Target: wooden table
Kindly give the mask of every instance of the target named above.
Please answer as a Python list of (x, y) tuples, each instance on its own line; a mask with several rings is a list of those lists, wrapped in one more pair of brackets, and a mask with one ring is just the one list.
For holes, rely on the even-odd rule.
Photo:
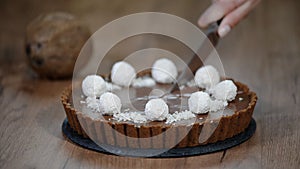
[(185, 158), (169, 159), (128, 158), (101, 154), (81, 148), (65, 140), (61, 131), (61, 124), (65, 117), (64, 111), (59, 99), (62, 90), (71, 82), (70, 80), (54, 81), (37, 78), (27, 64), (24, 49), (24, 33), (26, 24), (40, 13), (52, 11), (67, 11), (75, 14), (85, 21), (93, 31), (116, 18), (133, 13), (147, 11), (156, 11), (174, 14), (195, 23), (201, 12), (207, 7), (210, 2), (197, 0), (189, 1), (168, 1), (164, 0), (146, 1), (96, 1), (68, 1), (64, 2), (49, 0), (42, 1), (34, 0), (26, 1), (0, 1), (1, 16), (0, 37), (0, 156), (0, 168), (115, 168), (240, 168), (299, 168), (300, 164), (300, 108), (299, 104), (300, 96), (300, 25), (299, 21), (300, 11), (300, 4), (298, 0), (264, 0), (256, 10), (244, 21), (235, 28), (219, 45), (218, 51), (222, 60), (227, 75), (245, 83), (258, 94), (259, 100), (254, 113), (257, 124), (257, 131), (251, 139), (241, 145), (225, 151), (206, 155)]

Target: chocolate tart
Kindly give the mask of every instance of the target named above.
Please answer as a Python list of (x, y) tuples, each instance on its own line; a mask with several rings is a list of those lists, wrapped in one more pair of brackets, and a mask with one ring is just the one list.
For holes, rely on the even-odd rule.
[[(73, 91), (71, 85), (63, 91), (61, 98), (62, 103), (65, 110), (70, 127), (80, 135), (87, 138), (91, 138), (97, 144), (128, 148), (148, 148), (155, 149), (192, 147), (212, 143), (230, 138), (244, 131), (248, 126), (252, 118), (253, 111), (257, 100), (256, 94), (250, 90), (246, 85), (239, 82), (234, 82), (238, 89), (237, 95), (235, 100), (231, 101), (221, 115), (212, 113), (197, 115), (195, 119), (189, 120), (184, 120), (177, 123), (167, 124), (163, 121), (148, 122), (144, 124), (136, 124), (129, 122), (120, 122), (107, 115), (96, 118), (80, 110), (80, 108), (75, 108), (74, 103), (80, 102), (82, 93), (80, 85), (73, 85)], [(167, 89), (169, 85), (159, 85), (149, 88), (145, 87), (139, 88), (129, 88), (129, 92), (125, 94), (130, 99), (133, 106), (139, 110), (143, 110), (148, 99), (138, 99), (149, 95), (154, 88), (159, 89)], [(183, 110), (187, 109), (187, 104), (188, 94), (200, 90), (195, 87), (186, 87), (179, 93), (171, 95), (167, 102), (171, 113), (179, 110)], [(115, 92), (120, 97), (123, 91)], [(72, 96), (75, 93), (76, 97)], [(213, 117), (215, 115), (218, 117)]]

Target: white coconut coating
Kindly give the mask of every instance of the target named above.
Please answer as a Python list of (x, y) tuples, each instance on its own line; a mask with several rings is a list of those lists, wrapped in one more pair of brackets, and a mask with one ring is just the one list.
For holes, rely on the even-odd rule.
[(144, 87), (150, 87), (155, 85), (156, 83), (154, 79), (150, 77), (146, 77), (148, 76), (144, 77), (140, 77), (133, 80), (132, 85), (132, 86), (137, 88)]
[(166, 124), (169, 124), (183, 120), (185, 120), (197, 117), (195, 115), (195, 114), (190, 111), (186, 110), (180, 112), (176, 111), (175, 113), (171, 114), (170, 113), (167, 117)]
[(207, 113), (210, 109), (210, 105), (211, 99), (209, 95), (207, 93), (200, 91), (192, 93), (192, 94), (188, 100), (188, 104), (189, 108), (190, 111), (196, 114), (202, 114)]
[(146, 114), (145, 116), (144, 112), (126, 112), (124, 113), (118, 113), (113, 115), (113, 118), (119, 122), (125, 121), (129, 121), (135, 123), (146, 123), (147, 121)]
[(152, 76), (155, 80), (156, 81), (160, 83), (166, 84), (174, 82), (176, 80), (178, 73), (176, 66), (172, 61), (166, 58), (162, 58), (155, 61), (152, 67), (152, 72), (151, 70)]
[(220, 110), (224, 109), (228, 104), (227, 101), (217, 100), (212, 100), (210, 104), (210, 111), (214, 112)]
[(106, 85), (107, 91), (112, 91), (110, 92), (120, 90), (123, 88), (117, 85), (112, 83), (106, 82)]
[(100, 105), (99, 107), (100, 103), (100, 100), (95, 96), (91, 97), (87, 97), (84, 103), (86, 103), (87, 107), (88, 108), (92, 110), (94, 112), (100, 112)]
[(124, 61), (119, 61), (114, 64), (111, 71), (111, 78), (112, 82), (118, 85), (127, 87), (131, 85), (132, 80), (136, 78), (136, 72), (134, 68), (128, 63)]
[(160, 99), (153, 99), (149, 100), (145, 106), (145, 114), (148, 120), (154, 121), (155, 120), (161, 121), (165, 119), (169, 113), (169, 109), (167, 104), (166, 104), (164, 100), (159, 98)]
[(107, 93), (102, 94), (99, 100), (99, 104), (100, 110), (102, 114), (112, 115), (120, 112), (122, 106), (121, 101), (118, 96), (110, 92), (105, 92)]
[(83, 80), (82, 85), (82, 90), (85, 96), (90, 97), (99, 96), (106, 91), (106, 84), (104, 80), (101, 76), (95, 75), (89, 75)]
[(220, 76), (217, 70), (217, 69), (210, 65), (206, 65), (208, 66), (204, 66), (198, 69), (195, 75), (194, 79), (197, 86), (203, 88), (208, 89), (216, 85), (220, 80)]
[(234, 100), (237, 93), (237, 88), (235, 84), (230, 80), (224, 80), (219, 83), (214, 87), (213, 87), (210, 91), (213, 97), (218, 100), (224, 100), (230, 101)]

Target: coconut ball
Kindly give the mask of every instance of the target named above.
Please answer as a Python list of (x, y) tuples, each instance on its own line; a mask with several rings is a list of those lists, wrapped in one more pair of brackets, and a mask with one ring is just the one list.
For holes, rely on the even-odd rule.
[(95, 75), (89, 75), (83, 80), (82, 85), (82, 90), (85, 96), (90, 97), (99, 96), (106, 91), (106, 84), (104, 80), (101, 76)]
[(203, 91), (193, 92), (192, 94), (188, 100), (188, 102), (189, 110), (193, 112), (194, 113), (198, 114), (202, 114), (207, 113), (210, 109), (210, 105), (211, 99), (208, 93), (202, 92)]
[(237, 93), (237, 88), (234, 83), (230, 80), (225, 80), (219, 83), (213, 88), (210, 91), (212, 95), (215, 99), (221, 100), (225, 100), (230, 101), (234, 100)]
[(208, 89), (216, 85), (220, 80), (220, 76), (217, 70), (217, 69), (210, 65), (206, 65), (208, 66), (204, 66), (198, 69), (195, 75), (194, 79), (197, 86), (203, 88)]
[(176, 66), (172, 61), (166, 58), (164, 58), (156, 60), (152, 67), (152, 72), (151, 70), (152, 76), (155, 80), (156, 81), (160, 83), (164, 83), (165, 84), (174, 82), (176, 79), (178, 74)]
[(102, 94), (99, 100), (99, 104), (100, 110), (102, 113), (103, 114), (112, 115), (116, 113), (120, 113), (122, 105), (121, 102), (120, 98), (116, 95), (110, 92), (105, 92), (107, 93)]
[(119, 61), (114, 64), (111, 71), (111, 78), (112, 82), (116, 84), (121, 86), (125, 86), (127, 87), (131, 85), (132, 80), (136, 78), (136, 72), (134, 68), (128, 63), (124, 61)]
[[(39, 16), (29, 23), (26, 30), (26, 52), (28, 60), (30, 65), (40, 76), (55, 79), (71, 77), (73, 73), (74, 66), (81, 49), (91, 35), (91, 34), (87, 26), (77, 18), (71, 14), (63, 12), (55, 12), (51, 13), (45, 14)], [(93, 44), (89, 43), (86, 48), (86, 52), (92, 52), (92, 45)], [(78, 66), (85, 63), (77, 63)], [(85, 59), (88, 60), (88, 57)]]
[(165, 119), (169, 113), (169, 109), (167, 104), (166, 104), (164, 100), (159, 98), (160, 99), (152, 99), (148, 101), (145, 107), (145, 114), (147, 118), (148, 119), (153, 121), (156, 120), (161, 121)]

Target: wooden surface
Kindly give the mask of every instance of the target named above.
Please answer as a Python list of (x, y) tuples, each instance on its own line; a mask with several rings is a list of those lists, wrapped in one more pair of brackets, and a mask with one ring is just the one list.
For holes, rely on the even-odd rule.
[(154, 168), (244, 168), (299, 168), (300, 164), (300, 110), (299, 105), (300, 95), (300, 25), (299, 21), (300, 11), (300, 2), (296, 0), (263, 0), (259, 7), (240, 24), (225, 38), (221, 40), (218, 49), (221, 58), (227, 75), (245, 83), (258, 94), (259, 100), (254, 113), (254, 117), (257, 122), (257, 130), (254, 136), (247, 142), (241, 145), (223, 152), (200, 156), (175, 159), (162, 159), (132, 158), (104, 155), (80, 148), (65, 140), (61, 132), (61, 124), (65, 117), (64, 111), (59, 99), (61, 92), (70, 82), (69, 80), (53, 81), (38, 79), (27, 65), (24, 50), (24, 32), (26, 24), (40, 13), (52, 11), (67, 11), (75, 14), (85, 21), (93, 31), (116, 18), (133, 13), (147, 11), (156, 11), (174, 14), (195, 23), (200, 14), (210, 2), (197, 0), (189, 1), (159, 1), (107, 1), (55, 1), (49, 0), (41, 1), (35, 0), (21, 1), (1, 0), (0, 5), (1, 21), (0, 34), (0, 168), (101, 168), (105, 169), (120, 168), (135, 168), (139, 169)]

